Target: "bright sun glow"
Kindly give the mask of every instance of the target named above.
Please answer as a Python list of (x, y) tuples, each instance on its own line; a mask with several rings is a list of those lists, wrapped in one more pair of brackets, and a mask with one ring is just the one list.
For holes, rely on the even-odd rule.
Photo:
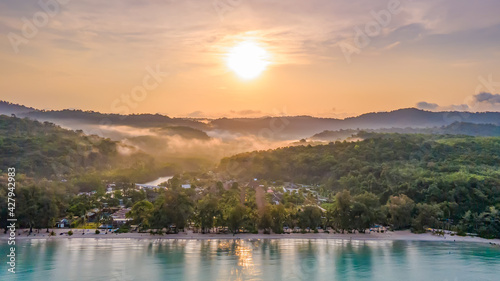
[(251, 79), (255, 78), (261, 74), (267, 67), (270, 64), (269, 59), (269, 55), (267, 51), (254, 42), (250, 41), (245, 41), (240, 43), (234, 47), (230, 50), (227, 56), (227, 66), (239, 76), (244, 79)]

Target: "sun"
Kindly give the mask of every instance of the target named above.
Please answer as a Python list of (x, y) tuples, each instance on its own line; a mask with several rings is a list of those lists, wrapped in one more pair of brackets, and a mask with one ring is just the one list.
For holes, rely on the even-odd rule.
[(240, 77), (247, 80), (256, 78), (265, 70), (270, 63), (269, 59), (270, 55), (267, 51), (256, 43), (252, 41), (243, 41), (232, 48), (227, 55), (227, 66), (233, 71)]

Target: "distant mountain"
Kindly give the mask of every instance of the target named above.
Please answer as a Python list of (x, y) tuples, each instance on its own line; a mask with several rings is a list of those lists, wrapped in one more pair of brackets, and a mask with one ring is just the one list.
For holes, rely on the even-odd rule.
[(283, 117), (273, 117), (251, 118), (238, 118), (232, 119), (226, 118), (222, 118), (214, 120), (209, 123), (213, 130), (227, 131), (234, 133), (256, 135), (264, 138), (277, 139), (291, 139), (307, 137), (322, 130), (341, 127), (343, 121), (339, 119), (325, 118), (320, 118), (308, 116), (287, 116)]
[(25, 114), (27, 113), (36, 110), (33, 108), (27, 107), (25, 106), (4, 101), (0, 101), (0, 114), (7, 115), (12, 115), (12, 114), (16, 115), (21, 114)]
[(314, 140), (325, 141), (331, 141), (342, 140), (347, 139), (359, 133), (362, 130), (354, 129), (343, 129), (334, 131), (330, 130), (325, 130), (320, 133), (315, 134), (308, 139)]
[(402, 128), (410, 127), (417, 128), (443, 126), (451, 124), (455, 122), (464, 122), (478, 124), (493, 124), (500, 125), (500, 112), (481, 112), (477, 113), (463, 112), (433, 112), (421, 110), (413, 108), (408, 108), (406, 109), (401, 109), (389, 112), (370, 113), (361, 115), (357, 117), (348, 118), (344, 120), (344, 128), (372, 128), (370, 129), (395, 127)]
[(432, 134), (445, 134), (458, 135), (481, 136), (500, 136), (500, 126), (495, 125), (491, 124), (475, 124), (463, 122), (456, 122), (440, 129), (433, 130)]
[(197, 129), (203, 129), (207, 127), (206, 124), (191, 119), (179, 118), (172, 118), (164, 115), (156, 114), (135, 114), (131, 115), (107, 114), (91, 111), (73, 110), (45, 111), (35, 110), (22, 115), (37, 120), (49, 121), (70, 122), (75, 122), (98, 125), (122, 125), (143, 128), (153, 127), (178, 126), (185, 126)]
[[(447, 126), (457, 122), (472, 124), (489, 124), (500, 126), (500, 112), (471, 113), (467, 112), (433, 112), (410, 108), (403, 109), (387, 112), (369, 113), (354, 117), (344, 119), (326, 118), (320, 118), (308, 116), (293, 116), (250, 118), (219, 118), (205, 123), (191, 118), (173, 118), (158, 114), (144, 114), (130, 115), (108, 114), (90, 111), (74, 110), (44, 111), (0, 101), (0, 113), (9, 115), (14, 114), (23, 117), (27, 117), (41, 121), (48, 121), (74, 129), (81, 129), (86, 125), (111, 127), (126, 126), (140, 128), (169, 128), (165, 134), (169, 135), (176, 132), (202, 139), (207, 132), (222, 133), (221, 135), (233, 134), (244, 135), (255, 135), (266, 139), (283, 140), (288, 140), (306, 138), (323, 131), (354, 130), (372, 130), (386, 128), (412, 128), (416, 129), (440, 127)], [(184, 129), (171, 129), (176, 128), (192, 128), (198, 130), (189, 132)], [(449, 129), (451, 133), (457, 130)]]
[(496, 136), (500, 136), (500, 126), (489, 124), (476, 124), (464, 122), (456, 122), (447, 126), (428, 128), (393, 128), (371, 129), (352, 129), (332, 131), (328, 130), (316, 134), (309, 138), (312, 140), (327, 141), (343, 140), (354, 136), (363, 131), (371, 133), (388, 133), (411, 134), (425, 134), (448, 135), (479, 136), (487, 136), (491, 137)]
[(214, 129), (251, 134), (260, 134), (278, 139), (303, 138), (325, 130), (333, 131), (355, 129), (365, 130), (370, 129), (395, 128), (429, 128), (446, 126), (458, 122), (463, 122), (471, 124), (487, 124), (500, 125), (500, 112), (475, 113), (463, 112), (432, 112), (411, 108), (388, 112), (370, 113), (346, 119), (318, 118), (307, 116), (283, 117), (274, 117), (239, 119), (232, 119), (224, 118), (215, 120), (210, 123)]
[(154, 132), (161, 136), (176, 136), (176, 135), (186, 139), (188, 139), (209, 140), (210, 138), (207, 134), (206, 132), (193, 128), (186, 126), (169, 126), (161, 128), (155, 129), (152, 131)]

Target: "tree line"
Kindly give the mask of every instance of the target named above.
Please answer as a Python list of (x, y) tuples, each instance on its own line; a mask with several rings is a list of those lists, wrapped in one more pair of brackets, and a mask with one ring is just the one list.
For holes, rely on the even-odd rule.
[[(410, 134), (412, 135), (367, 133), (359, 136), (365, 140), (354, 142), (332, 142), (326, 145), (289, 147), (272, 150), (245, 153), (222, 159), (217, 171), (228, 178), (235, 178), (245, 181), (255, 178), (269, 183), (286, 182), (304, 183), (316, 187), (320, 194), (339, 205), (346, 196), (337, 197), (339, 193), (349, 192), (353, 201), (349, 208), (342, 208), (330, 212), (343, 214), (342, 221), (333, 223), (341, 228), (350, 225), (352, 229), (361, 228), (353, 224), (362, 224), (357, 218), (364, 220), (366, 216), (355, 214), (364, 208), (371, 208), (376, 200), (382, 206), (381, 211), (387, 215), (387, 220), (378, 220), (391, 224), (397, 229), (412, 227), (420, 232), (424, 227), (451, 226), (462, 232), (471, 232), (490, 237), (499, 235), (497, 211), (500, 207), (500, 137), (481, 137)], [(414, 203), (408, 205), (406, 215), (401, 216), (389, 212), (401, 201), (409, 201)], [(354, 217), (346, 216), (348, 210)], [(360, 200), (359, 196), (367, 197)]]

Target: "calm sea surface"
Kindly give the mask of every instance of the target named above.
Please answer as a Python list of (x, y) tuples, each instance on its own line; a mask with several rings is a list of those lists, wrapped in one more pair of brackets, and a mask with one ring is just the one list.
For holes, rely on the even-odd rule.
[(0, 280), (40, 280), (44, 281), (75, 280), (276, 280), (405, 280), (500, 280), (500, 248), (496, 246), (467, 243), (441, 242), (367, 241), (326, 240), (160, 240), (110, 239), (64, 239), (57, 241), (38, 240), (18, 242), (16, 274), (9, 274), (5, 263), (8, 247), (4, 242), (0, 247), (3, 258), (0, 267)]

